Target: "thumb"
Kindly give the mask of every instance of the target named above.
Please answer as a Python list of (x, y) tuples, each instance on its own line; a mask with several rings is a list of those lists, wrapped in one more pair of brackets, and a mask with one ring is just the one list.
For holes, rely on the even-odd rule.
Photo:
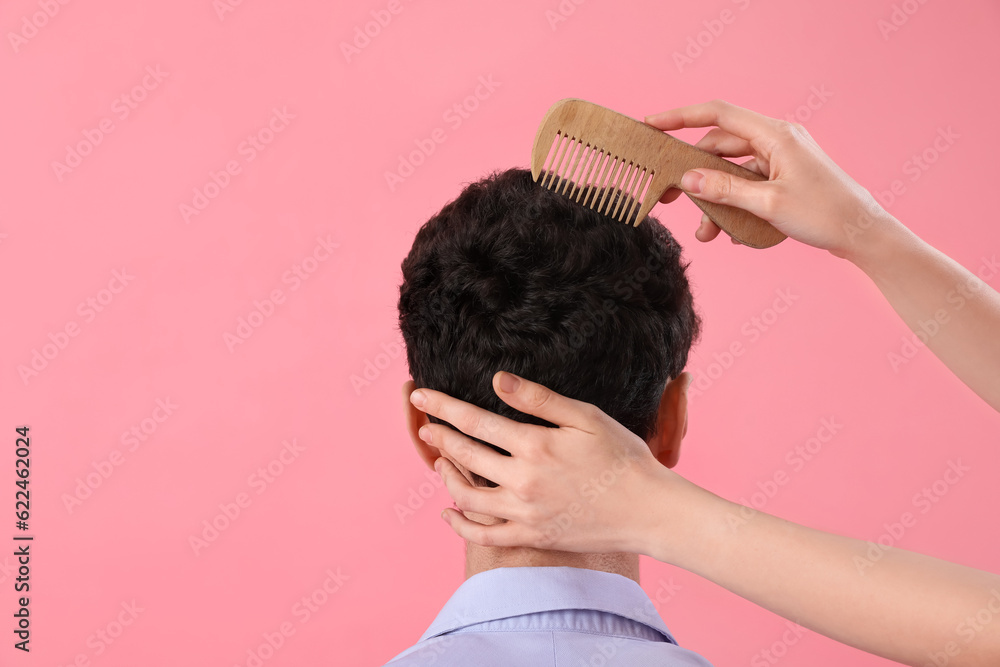
[(500, 371), (493, 376), (494, 390), (502, 401), (519, 411), (541, 418), (554, 424), (558, 427), (566, 426), (580, 428), (589, 427), (594, 417), (593, 406), (557, 393), (542, 385), (525, 379), (508, 372)]
[(722, 171), (701, 168), (687, 171), (682, 178), (680, 186), (685, 193), (703, 200), (744, 209), (762, 218), (763, 202), (768, 194), (767, 190), (770, 186), (769, 181), (751, 181)]

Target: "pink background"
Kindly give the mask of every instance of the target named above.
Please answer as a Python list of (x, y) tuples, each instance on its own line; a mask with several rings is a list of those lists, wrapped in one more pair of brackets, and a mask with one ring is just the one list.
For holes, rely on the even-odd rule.
[[(188, 0), (164, 3), (9, 0), (0, 14), (3, 159), (0, 215), (0, 306), (3, 314), (0, 419), (0, 607), (3, 665), (247, 665), (268, 636), (286, 629), (280, 648), (263, 652), (264, 665), (380, 665), (415, 642), (462, 579), (462, 544), (436, 516), (451, 501), (417, 459), (403, 429), (398, 388), (408, 375), (394, 319), (400, 264), (418, 227), (467, 183), (495, 168), (526, 166), (535, 129), (548, 105), (565, 96), (586, 98), (636, 117), (717, 97), (778, 117), (794, 114), (838, 163), (872, 191), (902, 190), (887, 208), (924, 238), (974, 271), (1000, 249), (993, 194), (996, 176), (1000, 10), (993, 0), (896, 4), (898, 29), (888, 33), (894, 2), (721, 1), (686, 3), (598, 1), (411, 2), (334, 3)], [(789, 478), (761, 508), (811, 526), (874, 541), (907, 510), (918, 516), (898, 545), (983, 569), (1000, 571), (995, 521), (998, 416), (924, 349), (896, 369), (888, 361), (910, 333), (860, 271), (826, 254), (788, 241), (767, 252), (693, 239), (700, 212), (686, 198), (654, 210), (685, 245), (705, 330), (689, 370), (708, 374), (690, 407), (690, 429), (678, 472), (727, 498), (746, 500), (779, 471)], [(681, 586), (659, 609), (680, 642), (719, 665), (748, 664), (782, 638), (784, 620), (681, 570), (645, 559), (642, 584), (651, 596)], [(32, 427), (32, 652), (25, 656), (12, 645), (14, 427)], [(810, 633), (786, 650), (785, 664), (888, 664)], [(951, 459), (972, 469), (924, 514), (912, 498), (942, 477)], [(817, 434), (825, 417), (843, 425), (811, 460), (796, 468), (787, 454)], [(440, 127), (445, 140), (391, 188), (385, 176)], [(923, 171), (911, 162), (949, 128), (959, 137)], [(375, 17), (387, 23), (355, 53), (342, 50)], [(779, 289), (795, 298), (785, 313), (769, 312)], [(716, 359), (736, 341), (745, 351), (725, 368)], [(212, 521), (223, 528), (209, 542), (203, 533)], [(694, 143), (704, 130), (676, 133)]]

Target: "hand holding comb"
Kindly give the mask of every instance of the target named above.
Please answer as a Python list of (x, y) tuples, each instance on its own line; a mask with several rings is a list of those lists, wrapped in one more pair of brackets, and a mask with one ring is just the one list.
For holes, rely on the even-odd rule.
[[(683, 174), (690, 169), (701, 167), (723, 171), (748, 180), (768, 180), (764, 176), (686, 143), (642, 122), (587, 101), (572, 98), (558, 101), (550, 108), (538, 129), (531, 154), (531, 172), (536, 183), (544, 169), (543, 186), (567, 195), (579, 202), (583, 192), (588, 193), (582, 203), (616, 220), (639, 225), (668, 188), (678, 187)], [(756, 248), (772, 247), (787, 236), (761, 218), (743, 209), (688, 196), (724, 231), (742, 244)]]

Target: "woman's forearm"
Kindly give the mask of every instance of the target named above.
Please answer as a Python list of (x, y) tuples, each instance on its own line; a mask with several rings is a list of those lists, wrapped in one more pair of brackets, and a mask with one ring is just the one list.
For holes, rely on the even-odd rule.
[[(679, 525), (676, 508), (665, 514), (661, 530), (655, 530), (644, 553), (696, 573), (765, 608), (814, 631), (867, 652), (910, 665), (945, 664), (952, 665), (1000, 665), (1000, 576), (914, 553), (815, 530), (726, 501), (695, 486), (698, 493), (683, 510), (687, 518)], [(676, 497), (650, 506), (669, 507)]]
[(887, 351), (887, 365), (903, 373), (907, 364), (926, 346), (961, 380), (995, 409), (1000, 411), (1000, 294), (986, 282), (1000, 275), (1000, 265), (994, 251), (985, 251), (971, 271), (930, 245), (886, 213), (883, 220), (864, 229), (859, 224), (854, 248), (848, 258), (870, 277), (912, 332), (899, 341)]

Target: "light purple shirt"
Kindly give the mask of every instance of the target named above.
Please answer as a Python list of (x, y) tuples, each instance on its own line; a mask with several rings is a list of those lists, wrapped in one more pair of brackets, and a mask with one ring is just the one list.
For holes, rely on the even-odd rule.
[(473, 575), (459, 587), (418, 642), (386, 664), (392, 667), (436, 666), (441, 667), (507, 667), (525, 665), (536, 667), (592, 667), (602, 665), (712, 667), (703, 657), (678, 646), (648, 596), (636, 582), (622, 575), (571, 567), (518, 567), (493, 569)]

